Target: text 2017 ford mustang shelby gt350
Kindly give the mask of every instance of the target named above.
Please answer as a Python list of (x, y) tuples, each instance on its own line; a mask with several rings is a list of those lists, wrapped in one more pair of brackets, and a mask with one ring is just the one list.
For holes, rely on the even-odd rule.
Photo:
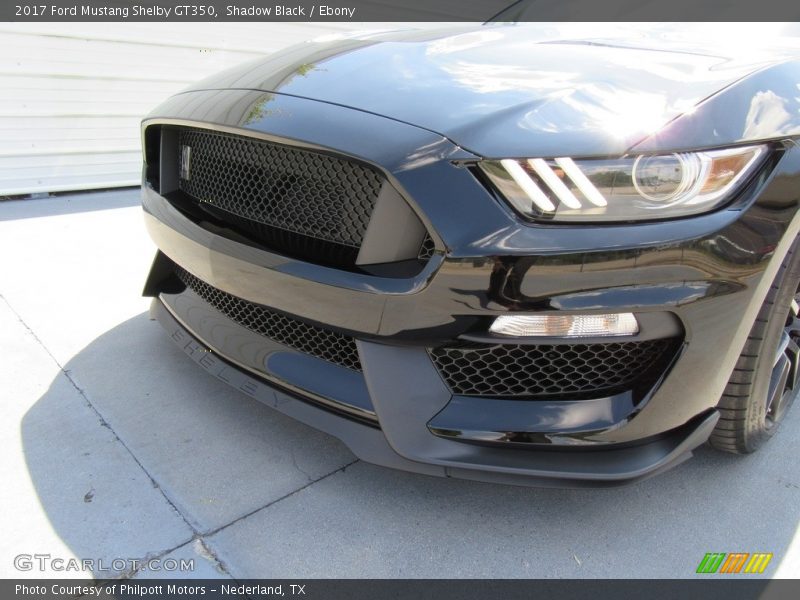
[(159, 105), (143, 122), (144, 160), (143, 202), (147, 227), (159, 250), (145, 287), (155, 316), (183, 350), (210, 373), (274, 408), (343, 440), (356, 455), (372, 463), (433, 475), (537, 485), (609, 485), (641, 479), (680, 463), (702, 442), (730, 452), (751, 453), (774, 433), (798, 390), (800, 175), (800, 62), (782, 50), (730, 59), (708, 50), (639, 41), (545, 39), (527, 25), (494, 25), (448, 32), (394, 33), (306, 43), (203, 81)]

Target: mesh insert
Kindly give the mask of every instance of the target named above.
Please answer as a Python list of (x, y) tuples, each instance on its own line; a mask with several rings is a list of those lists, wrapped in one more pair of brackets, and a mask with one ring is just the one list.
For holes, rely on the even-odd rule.
[(596, 397), (646, 384), (652, 385), (677, 349), (678, 340), (673, 339), (657, 339), (643, 341), (588, 344), (536, 345), (518, 345), (504, 344), (492, 345), (476, 344), (437, 348), (429, 351), (441, 374), (454, 393), (461, 395), (499, 397), (551, 397), (569, 395), (576, 398)]
[(250, 137), (192, 128), (179, 130), (179, 156), (180, 189), (205, 207), (222, 211), (219, 216), (266, 246), (300, 257), (330, 262), (332, 246), (338, 247), (340, 256), (332, 258), (341, 262), (354, 262), (384, 179), (377, 171), (359, 163), (325, 154), (289, 147)]
[(429, 234), (426, 235), (420, 247), (418, 254), (418, 259), (425, 261), (429, 260), (434, 255), (435, 249), (435, 245), (433, 240)]
[(244, 300), (211, 286), (178, 266), (176, 273), (180, 280), (207, 302), (234, 321), (254, 332), (298, 351), (356, 371), (362, 371), (355, 340), (351, 337), (304, 322), (273, 311), (263, 306)]

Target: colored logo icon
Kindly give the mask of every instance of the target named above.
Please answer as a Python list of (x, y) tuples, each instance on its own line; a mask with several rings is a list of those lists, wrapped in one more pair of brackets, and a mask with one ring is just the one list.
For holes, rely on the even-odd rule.
[(773, 553), (706, 553), (697, 568), (696, 572), (702, 574), (758, 574), (763, 573), (773, 558)]

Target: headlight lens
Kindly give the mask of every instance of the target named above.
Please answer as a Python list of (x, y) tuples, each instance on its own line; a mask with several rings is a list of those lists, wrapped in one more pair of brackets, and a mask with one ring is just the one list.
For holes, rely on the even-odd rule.
[(767, 154), (766, 144), (727, 149), (603, 159), (574, 160), (566, 157), (551, 159), (511, 159), (482, 161), (479, 166), (499, 191), (515, 209), (528, 218), (561, 221), (616, 221), (666, 219), (709, 211), (725, 202), (746, 179), (763, 161)]

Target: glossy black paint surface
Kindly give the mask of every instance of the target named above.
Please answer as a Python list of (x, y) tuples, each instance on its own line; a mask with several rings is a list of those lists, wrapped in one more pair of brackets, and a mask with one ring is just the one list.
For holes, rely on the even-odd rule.
[[(340, 409), (373, 413), (390, 448), (406, 462), (435, 464), (476, 479), (478, 472), (512, 472), (538, 479), (548, 474), (533, 450), (476, 448), (452, 438), (514, 443), (539, 450), (555, 445), (592, 449), (642, 447), (636, 474), (620, 464), (612, 479), (634, 479), (676, 462), (705, 438), (713, 411), (779, 264), (800, 229), (800, 148), (796, 146), (800, 116), (790, 91), (800, 80), (795, 62), (744, 64), (701, 54), (549, 43), (527, 45), (524, 28), (502, 27), (443, 38), (429, 32), (414, 40), (353, 40), (305, 46), (198, 84), (197, 90), (177, 95), (154, 110), (143, 126), (167, 124), (215, 128), (358, 159), (379, 168), (417, 214), (435, 241), (436, 253), (419, 274), (409, 277), (381, 277), (314, 265), (252, 247), (214, 234), (186, 217), (152, 186), (142, 188), (146, 225), (162, 252), (204, 281), (231, 294), (357, 337), (364, 371), (362, 380), (344, 382), (310, 366), (306, 382), (295, 370), (268, 369), (184, 319), (190, 333), (236, 365), (321, 404), (332, 400)], [(597, 399), (592, 406), (577, 401), (554, 403), (453, 397), (432, 364), (425, 348), (457, 339), (484, 339), (493, 317), (512, 312), (634, 312), (644, 324), (666, 318), (685, 340), (681, 354), (666, 376), (643, 401), (629, 402), (623, 397)], [(634, 144), (647, 151), (739, 143), (754, 139), (774, 141), (768, 165), (720, 211), (684, 219), (652, 223), (569, 226), (521, 222), (502, 200), (492, 195), (467, 167), (482, 157), (621, 154)], [(654, 136), (639, 128), (627, 135), (602, 126), (625, 97), (662, 106), (665, 126)], [(469, 86), (447, 70), (454, 65), (473, 67)], [(653, 439), (674, 440), (653, 453)], [(382, 79), (384, 71), (395, 73), (394, 88)], [(148, 290), (159, 292), (155, 269)], [(208, 310), (194, 299), (192, 311)], [(402, 66), (415, 76), (407, 83)], [(519, 46), (529, 53), (502, 51)], [(594, 479), (584, 472), (574, 479)]]
[(589, 446), (592, 442), (581, 443), (581, 435), (589, 434), (613, 427), (629, 418), (635, 409), (631, 392), (624, 392), (613, 396), (583, 400), (524, 402), (512, 399), (495, 399), (488, 410), (485, 399), (468, 396), (454, 396), (447, 406), (429, 422), (429, 429), (438, 436), (477, 443), (490, 443), (502, 445), (559, 444), (578, 446), (584, 445)]
[[(382, 115), (441, 134), (461, 147), (482, 156), (492, 158), (619, 155), (646, 139), (648, 147), (663, 149), (685, 141), (670, 132), (650, 138), (677, 117), (727, 87), (724, 96), (705, 107), (693, 122), (702, 124), (688, 146), (725, 144), (732, 139), (742, 141), (800, 134), (797, 94), (791, 91), (798, 69), (796, 51), (776, 49), (761, 54), (746, 46), (735, 56), (725, 56), (712, 46), (695, 46), (683, 49), (657, 39), (631, 35), (630, 39), (564, 39), (538, 24), (493, 24), (440, 32), (406, 32), (303, 44), (200, 81), (188, 89), (252, 89), (311, 99)], [(723, 131), (714, 135), (711, 114), (725, 115)], [(746, 111), (729, 111), (731, 97)], [(785, 117), (775, 128), (774, 111), (783, 111)], [(741, 79), (763, 69), (753, 81)]]

